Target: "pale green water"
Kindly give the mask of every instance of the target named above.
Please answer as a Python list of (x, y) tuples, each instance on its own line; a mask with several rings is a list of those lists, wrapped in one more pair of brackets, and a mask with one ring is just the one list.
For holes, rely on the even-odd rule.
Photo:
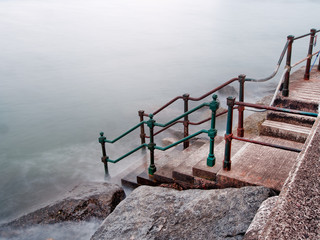
[[(320, 3), (316, 1), (208, 0), (96, 0), (92, 1), (56, 0), (0, 0), (0, 141), (0, 222), (4, 222), (36, 207), (77, 182), (91, 180), (103, 180), (103, 168), (100, 162), (100, 147), (97, 141), (98, 134), (102, 129), (111, 139), (138, 121), (137, 110), (142, 109), (150, 111), (176, 96), (187, 92), (196, 97), (231, 78), (243, 73), (250, 77), (264, 77), (272, 72), (289, 34), (301, 35), (316, 27)], [(247, 86), (247, 99), (253, 101), (274, 90), (275, 81), (258, 86), (252, 84)], [(305, 57), (307, 53), (306, 40), (294, 45), (293, 59)], [(123, 147), (119, 145), (110, 152), (116, 156)], [(118, 171), (117, 166), (111, 166), (111, 171)], [(137, 144), (130, 139), (130, 146)]]

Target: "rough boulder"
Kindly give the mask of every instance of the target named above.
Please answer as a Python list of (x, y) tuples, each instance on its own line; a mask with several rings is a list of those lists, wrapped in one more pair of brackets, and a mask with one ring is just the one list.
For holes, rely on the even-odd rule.
[(171, 189), (156, 187), (141, 186), (135, 190), (123, 201), (119, 204), (112, 214), (107, 217), (97, 231), (90, 240), (115, 239), (204, 239), (242, 239), (255, 214), (262, 202), (268, 198), (272, 193), (269, 189), (262, 187), (246, 187), (238, 189), (233, 188), (214, 190), (191, 190), (179, 191)]

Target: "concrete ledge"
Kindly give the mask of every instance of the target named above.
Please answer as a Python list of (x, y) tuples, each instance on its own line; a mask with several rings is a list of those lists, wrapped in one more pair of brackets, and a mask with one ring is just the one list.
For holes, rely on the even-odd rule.
[[(296, 163), (292, 169), (283, 187), (275, 206), (270, 215), (263, 229), (260, 234), (257, 234), (255, 239), (320, 239), (320, 153), (320, 149), (319, 145), (320, 141), (320, 118), (318, 117), (304, 146), (303, 150), (299, 155)], [(243, 239), (253, 239), (252, 236), (249, 238), (246, 237)]]

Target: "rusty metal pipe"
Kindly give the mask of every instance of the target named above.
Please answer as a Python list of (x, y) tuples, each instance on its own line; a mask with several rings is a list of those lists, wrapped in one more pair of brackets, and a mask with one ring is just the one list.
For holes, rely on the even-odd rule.
[[(184, 115), (184, 122), (183, 120), (184, 130), (184, 138), (188, 137), (189, 135), (189, 118), (187, 114), (185, 117)], [(184, 107), (184, 113), (188, 112), (188, 104), (189, 96), (191, 95), (187, 94), (185, 94), (183, 95)], [(185, 149), (189, 147), (189, 140), (187, 140), (183, 142), (183, 148)]]
[[(238, 137), (243, 137), (244, 135), (244, 130), (243, 126), (244, 122), (244, 107), (239, 107), (238, 110), (239, 114), (238, 115), (238, 124), (237, 133)], [(244, 87), (245, 77), (247, 77), (243, 74), (238, 76), (240, 85), (239, 88), (239, 100), (240, 102), (244, 102)]]
[(310, 68), (311, 64), (312, 56), (314, 41), (314, 40), (316, 29), (311, 29), (310, 32), (311, 32), (310, 37), (310, 39), (308, 53), (308, 57), (306, 65), (305, 73), (304, 78), (304, 80), (309, 80), (310, 76)]
[(233, 78), (231, 79), (225, 83), (216, 88), (215, 88), (209, 92), (197, 98), (195, 98), (189, 97), (189, 100), (193, 101), (197, 101), (201, 100), (217, 91), (230, 84), (233, 82), (238, 80), (238, 78)]
[(244, 138), (240, 137), (232, 136), (232, 140), (233, 139), (237, 140), (251, 143), (265, 146), (276, 148), (280, 149), (285, 150), (296, 152), (298, 152), (298, 153), (302, 151), (301, 149), (298, 149), (290, 147), (274, 144), (258, 141)]
[(235, 105), (244, 106), (261, 109), (271, 110), (274, 111), (290, 113), (300, 115), (310, 116), (313, 117), (317, 117), (318, 115), (317, 113), (301, 111), (293, 109), (289, 109), (276, 107), (263, 105), (249, 103), (241, 102), (235, 102)]
[(290, 35), (287, 38), (289, 42), (287, 51), (287, 55), (286, 66), (288, 69), (288, 70), (285, 75), (285, 79), (283, 85), (282, 95), (285, 97), (288, 97), (289, 95), (289, 83), (290, 73), (291, 63), (292, 45), (294, 37), (295, 36)]
[[(145, 138), (146, 134), (145, 133), (144, 124), (141, 124), (140, 129), (140, 134), (141, 144), (144, 144), (145, 142)], [(145, 121), (144, 120), (144, 112), (143, 110), (139, 110), (138, 113), (140, 121), (141, 122)]]

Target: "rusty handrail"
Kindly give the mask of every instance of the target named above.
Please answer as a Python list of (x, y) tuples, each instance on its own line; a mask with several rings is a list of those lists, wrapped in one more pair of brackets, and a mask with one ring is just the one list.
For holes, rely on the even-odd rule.
[[(185, 94), (181, 96), (178, 96), (174, 98), (152, 113), (154, 115), (158, 114), (160, 112), (175, 102), (180, 99), (184, 99), (184, 112), (188, 112), (188, 101), (199, 101), (205, 98), (226, 86), (240, 79), (237, 77), (233, 78), (217, 87), (199, 97), (195, 98), (194, 97), (190, 97), (189, 94)], [(177, 123), (181, 123), (182, 122), (184, 125), (184, 137), (187, 137), (189, 133), (189, 124), (192, 125), (199, 125), (194, 123), (190, 123), (187, 115), (183, 121), (181, 121), (177, 122)], [(141, 140), (141, 144), (145, 143), (145, 138), (147, 138), (144, 131), (144, 127), (145, 126), (141, 125), (141, 131), (140, 136)], [(150, 115), (141, 110), (137, 113), (139, 113), (140, 121), (143, 121), (144, 116), (148, 117)], [(155, 135), (160, 133), (172, 126), (176, 124), (176, 123), (172, 123), (164, 129), (161, 130), (155, 134)], [(184, 143), (184, 148), (186, 148), (189, 146), (189, 142), (187, 141), (185, 142)], [(239, 83), (242, 84), (244, 83)], [(208, 121), (210, 120), (205, 120)]]
[[(237, 78), (233, 78), (231, 79), (223, 84), (222, 84), (218, 87), (215, 88), (201, 96), (197, 98), (189, 97), (188, 96), (188, 100), (195, 101), (199, 101), (219, 90), (228, 85), (239, 79)], [(172, 104), (179, 99), (183, 99), (185, 97), (183, 96), (177, 96), (152, 113), (154, 115), (158, 114), (160, 111), (164, 110), (164, 109)], [(146, 113), (142, 114), (145, 116), (149, 116), (150, 115)]]
[(239, 106), (239, 109), (246, 107), (250, 107), (275, 111), (280, 112), (289, 113), (307, 116), (316, 117), (319, 115), (316, 113), (303, 111), (291, 109), (276, 107), (257, 104), (235, 101), (235, 97), (228, 97), (227, 99), (228, 111), (228, 115), (226, 131), (225, 138), (225, 152), (223, 164), (223, 169), (228, 171), (231, 170), (231, 144), (233, 139), (246, 142), (267, 146), (285, 150), (297, 152), (301, 151), (300, 149), (279, 145), (273, 143), (269, 143), (245, 138), (242, 136), (234, 136), (232, 132), (233, 118), (233, 109), (235, 105)]
[[(173, 123), (168, 126), (163, 128), (155, 133), (154, 132), (154, 136), (155, 136), (166, 130), (171, 127), (177, 124), (178, 123), (184, 123), (184, 121), (177, 121)], [(211, 120), (211, 117), (208, 118), (198, 122), (189, 122), (190, 125), (200, 125)], [(216, 117), (222, 116), (223, 115), (229, 112), (227, 111), (229, 110), (225, 110), (221, 112), (217, 114), (216, 113)], [(145, 134), (145, 138), (150, 138), (150, 136), (146, 135)], [(238, 109), (238, 107), (234, 107), (234, 109)]]

